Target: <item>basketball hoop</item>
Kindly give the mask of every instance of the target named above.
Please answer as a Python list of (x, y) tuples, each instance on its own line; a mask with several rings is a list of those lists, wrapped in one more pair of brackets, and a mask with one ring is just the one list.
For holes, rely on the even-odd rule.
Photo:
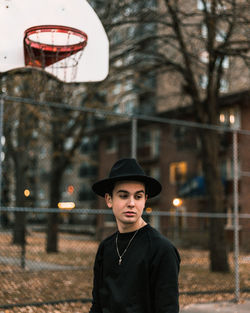
[(48, 72), (65, 81), (73, 81), (76, 76), (78, 63), (82, 55), (82, 53), (87, 44), (88, 37), (86, 33), (75, 28), (65, 26), (53, 25), (42, 25), (36, 26), (27, 29), (24, 34), (24, 51), (25, 65), (44, 69)]

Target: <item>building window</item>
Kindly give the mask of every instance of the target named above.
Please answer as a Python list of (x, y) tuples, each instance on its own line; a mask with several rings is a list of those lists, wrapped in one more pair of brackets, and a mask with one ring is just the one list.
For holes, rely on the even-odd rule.
[(135, 113), (136, 109), (136, 107), (135, 100), (133, 99), (129, 99), (131, 100), (127, 100), (124, 104), (124, 110), (126, 114), (130, 114)]
[(209, 60), (209, 53), (206, 51), (202, 51), (200, 54), (200, 59), (203, 63), (207, 64)]
[(72, 174), (74, 170), (74, 168), (73, 164), (69, 164), (66, 169), (65, 172), (67, 175)]
[(123, 61), (120, 57), (120, 59), (118, 59), (114, 62), (114, 66), (117, 67), (121, 67), (123, 65)]
[(229, 157), (221, 161), (219, 165), (221, 176), (223, 180), (232, 180), (234, 175), (233, 172), (233, 162), (231, 158)]
[(141, 158), (158, 157), (160, 152), (160, 131), (157, 129), (147, 129), (149, 130), (144, 129), (139, 131), (138, 136), (138, 147), (137, 152), (139, 157)]
[(170, 175), (169, 179), (171, 184), (177, 184), (186, 182), (187, 176), (187, 162), (183, 161), (179, 162), (172, 162), (170, 165), (169, 171)]
[(141, 147), (149, 146), (151, 143), (151, 134), (149, 130), (140, 130), (138, 134), (138, 146)]
[(198, 0), (197, 3), (197, 9), (201, 11), (205, 10), (210, 11), (211, 7), (211, 5), (210, 1), (208, 1)]
[(208, 35), (208, 30), (206, 25), (204, 24), (202, 24), (201, 27), (201, 32), (202, 38), (206, 39)]
[(134, 85), (134, 80), (132, 78), (128, 78), (125, 82), (124, 89), (125, 91), (129, 91), (133, 89)]
[(90, 186), (86, 185), (82, 185), (82, 186), (79, 193), (79, 201), (89, 201), (94, 200), (96, 199), (95, 195), (91, 189)]
[[(229, 67), (229, 57), (224, 57), (223, 61), (222, 62), (222, 66), (224, 69), (228, 69)], [(216, 65), (218, 66), (221, 60), (218, 58), (216, 61)]]
[(122, 34), (121, 32), (117, 30), (117, 31), (114, 32), (112, 38), (112, 43), (115, 44), (120, 44), (122, 42), (123, 38)]
[(159, 182), (161, 179), (161, 172), (159, 167), (152, 167), (150, 170), (150, 176), (151, 176), (158, 180)]
[(232, 127), (240, 128), (241, 125), (240, 120), (240, 111), (236, 108), (229, 108), (220, 112), (219, 119), (220, 123), (225, 126)]
[(127, 35), (128, 39), (133, 39), (135, 37), (136, 31), (136, 27), (133, 25), (132, 25), (128, 27), (127, 30)]
[(206, 89), (208, 84), (208, 79), (207, 75), (201, 75), (200, 78), (200, 85), (202, 89)]
[(121, 113), (121, 109), (119, 104), (117, 103), (113, 105), (113, 111), (116, 113)]
[(217, 30), (216, 37), (216, 41), (219, 42), (224, 42), (224, 41), (226, 37), (226, 32), (223, 30), (219, 30), (218, 32)]
[(85, 178), (88, 177), (95, 177), (97, 174), (98, 170), (97, 166), (95, 166), (85, 163), (86, 164), (82, 164), (79, 169), (79, 177)]
[(106, 140), (106, 151), (110, 153), (112, 152), (112, 153), (116, 151), (117, 151), (118, 144), (117, 142), (117, 138), (114, 136), (109, 136)]
[(121, 92), (121, 83), (119, 82), (117, 82), (114, 87), (113, 90), (113, 94), (116, 95), (120, 94)]
[(127, 66), (132, 64), (133, 63), (134, 63), (135, 58), (135, 54), (132, 52), (128, 53), (124, 58), (124, 65), (128, 65)]
[(98, 143), (98, 137), (96, 136), (92, 136), (94, 137), (84, 137), (81, 144), (80, 150), (82, 154), (89, 154), (97, 151)]
[(225, 79), (221, 79), (220, 84), (220, 90), (223, 94), (223, 92), (228, 92), (229, 88), (229, 84), (227, 80)]
[(156, 129), (154, 131), (153, 129), (152, 136), (152, 156), (156, 157), (159, 156), (160, 152), (160, 130)]

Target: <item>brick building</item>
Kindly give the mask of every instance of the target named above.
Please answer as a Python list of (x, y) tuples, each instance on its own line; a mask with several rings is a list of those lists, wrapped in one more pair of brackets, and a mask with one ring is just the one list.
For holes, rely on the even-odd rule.
[[(137, 158), (147, 173), (160, 180), (163, 186), (162, 194), (147, 203), (148, 207), (147, 212), (160, 211), (168, 214), (178, 212), (188, 213), (192, 212), (207, 213), (207, 198), (201, 164), (199, 147), (200, 145), (198, 135), (199, 129), (195, 127), (187, 127), (185, 123), (172, 123), (176, 118), (176, 121), (192, 121), (192, 107), (188, 107), (162, 113), (157, 116), (162, 118), (162, 123), (151, 122), (143, 120), (138, 120), (137, 145)], [(180, 216), (167, 216), (161, 217), (148, 213), (147, 217), (154, 226), (158, 228), (169, 237), (180, 242), (183, 246), (190, 245), (206, 246), (209, 226), (209, 217), (191, 217), (187, 214)], [(105, 126), (99, 133), (99, 143), (98, 158), (99, 168), (98, 177), (102, 178), (107, 176), (110, 168), (117, 159), (131, 156), (131, 121)], [(250, 130), (249, 120), (250, 116), (250, 95), (248, 91), (225, 96), (221, 100), (218, 118), (222, 125), (229, 127), (236, 126), (244, 130)], [(233, 195), (233, 159), (232, 132), (228, 131), (220, 134), (221, 141), (220, 150), (220, 166), (222, 180), (225, 188), (225, 207), (222, 212), (232, 213), (234, 208)], [(240, 133), (238, 137), (238, 146), (240, 173), (239, 180), (239, 205), (240, 213), (250, 213), (249, 198), (250, 178), (245, 174), (250, 172), (250, 135)], [(250, 248), (249, 239), (250, 219), (240, 219), (240, 234), (241, 244), (244, 249)], [(110, 214), (99, 218), (99, 230), (111, 231), (110, 227), (115, 227)], [(229, 243), (232, 244), (233, 222), (229, 217), (225, 222), (225, 230), (228, 235)], [(106, 204), (99, 198), (98, 203), (98, 209), (104, 209)]]

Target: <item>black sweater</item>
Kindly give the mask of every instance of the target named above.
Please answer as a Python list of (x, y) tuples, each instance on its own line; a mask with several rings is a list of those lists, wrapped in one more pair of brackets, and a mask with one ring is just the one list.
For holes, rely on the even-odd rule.
[[(178, 278), (180, 259), (178, 252), (169, 240), (148, 224), (138, 231), (124, 255), (120, 266), (116, 248), (116, 233), (106, 239), (100, 244), (96, 257), (94, 268), (93, 302), (89, 313), (179, 313), (178, 292)], [(121, 255), (134, 233), (118, 233), (118, 244)]]

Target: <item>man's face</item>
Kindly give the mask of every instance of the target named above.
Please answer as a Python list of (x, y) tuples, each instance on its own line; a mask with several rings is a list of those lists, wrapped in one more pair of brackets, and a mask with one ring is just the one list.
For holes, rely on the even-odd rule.
[(116, 183), (113, 192), (112, 196), (106, 193), (105, 197), (106, 203), (108, 207), (113, 209), (113, 212), (116, 219), (119, 230), (129, 228), (135, 228), (140, 227), (142, 221), (141, 217), (144, 209), (147, 197), (145, 193), (145, 187), (143, 183), (134, 181), (122, 181)]

